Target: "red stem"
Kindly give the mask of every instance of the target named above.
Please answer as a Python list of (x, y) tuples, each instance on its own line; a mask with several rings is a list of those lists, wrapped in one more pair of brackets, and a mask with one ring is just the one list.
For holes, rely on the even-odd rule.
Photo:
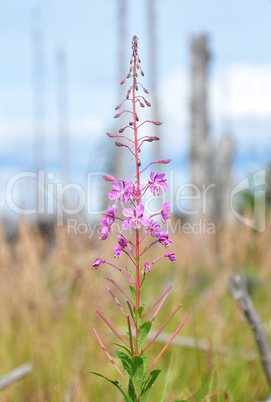
[[(133, 70), (133, 96), (132, 100), (133, 108), (133, 112), (134, 134), (135, 154), (136, 170), (136, 178), (137, 182), (136, 189), (136, 199), (137, 207), (140, 203), (140, 177), (139, 168), (138, 145), (137, 129), (136, 108), (136, 94), (135, 96), (136, 88), (136, 54), (134, 51)], [(139, 231), (140, 230), (136, 229), (136, 307), (135, 305), (136, 311), (139, 309), (140, 303), (140, 264), (139, 266), (140, 250)], [(137, 355), (139, 354), (138, 347), (138, 335), (139, 329), (136, 325), (136, 350), (135, 354)]]

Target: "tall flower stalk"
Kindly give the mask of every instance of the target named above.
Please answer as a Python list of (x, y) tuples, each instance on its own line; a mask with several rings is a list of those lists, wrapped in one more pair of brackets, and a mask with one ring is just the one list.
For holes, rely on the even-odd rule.
[[(110, 138), (119, 139), (124, 142), (115, 141), (116, 146), (126, 148), (132, 154), (136, 170), (135, 181), (121, 179), (110, 176), (104, 176), (105, 180), (112, 182), (112, 189), (108, 194), (108, 198), (115, 203), (108, 206), (107, 212), (102, 219), (101, 240), (105, 240), (111, 235), (117, 238), (113, 253), (118, 259), (124, 254), (128, 257), (131, 267), (121, 268), (119, 265), (101, 258), (96, 258), (92, 268), (97, 269), (102, 264), (107, 264), (119, 271), (127, 280), (130, 291), (130, 295), (114, 280), (106, 275), (107, 281), (117, 289), (126, 302), (126, 307), (120, 302), (109, 286), (104, 284), (127, 321), (127, 329), (128, 341), (126, 341), (108, 320), (97, 309), (96, 312), (107, 325), (118, 339), (116, 354), (121, 360), (123, 368), (127, 375), (123, 374), (106, 348), (94, 327), (94, 333), (100, 345), (109, 359), (129, 387), (126, 394), (119, 381), (113, 381), (98, 373), (92, 373), (104, 378), (118, 388), (125, 400), (130, 402), (147, 401), (147, 397), (151, 387), (159, 374), (161, 370), (152, 370), (154, 366), (183, 326), (188, 317), (186, 316), (152, 363), (148, 365), (145, 353), (179, 309), (181, 304), (171, 313), (146, 346), (146, 340), (155, 319), (173, 286), (169, 286), (145, 312), (147, 302), (141, 303), (141, 289), (147, 278), (151, 274), (152, 268), (158, 261), (165, 258), (172, 262), (176, 260), (174, 252), (165, 252), (150, 262), (146, 259), (150, 250), (155, 244), (160, 244), (166, 248), (173, 242), (169, 238), (169, 233), (163, 229), (157, 219), (164, 225), (170, 218), (170, 202), (165, 202), (160, 211), (145, 217), (144, 197), (149, 192), (158, 197), (160, 192), (168, 189), (164, 173), (150, 172), (150, 177), (147, 183), (141, 183), (141, 176), (151, 165), (170, 163), (169, 159), (154, 161), (142, 168), (139, 155), (145, 142), (159, 141), (159, 137), (145, 135), (140, 137), (140, 128), (147, 123), (160, 126), (161, 122), (146, 120), (140, 123), (137, 111), (138, 106), (142, 108), (151, 106), (145, 96), (149, 92), (138, 81), (138, 74), (144, 75), (138, 53), (138, 41), (135, 35), (132, 41), (132, 55), (128, 74), (121, 82), (122, 86), (128, 79), (132, 79), (132, 84), (128, 89), (124, 100), (115, 109), (120, 110), (126, 102), (132, 106), (119, 112), (113, 117), (117, 118), (123, 114), (131, 115), (131, 121), (125, 126), (119, 129), (118, 134), (106, 133)], [(114, 225), (117, 219), (121, 223), (122, 231), (115, 230)], [(138, 95), (141, 91), (144, 95)]]

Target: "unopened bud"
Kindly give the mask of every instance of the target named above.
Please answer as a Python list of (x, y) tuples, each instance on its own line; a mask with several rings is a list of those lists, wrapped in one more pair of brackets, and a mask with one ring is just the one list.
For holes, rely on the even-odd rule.
[(123, 133), (124, 132), (124, 128), (120, 128), (119, 131), (119, 133)]
[(161, 125), (162, 123), (163, 122), (155, 121), (151, 121), (151, 123), (153, 123), (155, 125)]
[(144, 92), (147, 94), (149, 94), (148, 90), (147, 89), (143, 87)]
[(136, 91), (138, 91), (138, 87), (137, 83), (135, 87)]
[(115, 181), (116, 180), (113, 176), (109, 176), (106, 175), (102, 177), (107, 181)]
[(132, 126), (135, 124), (133, 122), (129, 122), (129, 125)]
[(126, 78), (124, 78), (120, 83), (120, 85), (123, 85), (125, 82)]
[(137, 165), (139, 168), (141, 166), (141, 162), (138, 162)]
[(119, 112), (121, 113), (117, 113), (114, 117), (115, 118), (117, 118), (123, 113)]
[(141, 107), (144, 108), (146, 106), (141, 102), (139, 101)]
[[(115, 110), (117, 110), (121, 107), (121, 103), (119, 104), (115, 107)], [(145, 100), (145, 102), (146, 102), (146, 101)]]
[(118, 137), (116, 134), (110, 133), (106, 133), (107, 136), (111, 138)]
[[(125, 145), (119, 142), (115, 142), (115, 145), (119, 147), (123, 147)], [(160, 162), (159, 161), (159, 163), (160, 163)]]
[(144, 76), (144, 73), (141, 69), (141, 75)]
[(151, 107), (150, 101), (149, 103), (146, 99), (145, 101), (145, 104), (149, 107)]
[(151, 136), (153, 137), (149, 137), (149, 138), (145, 140), (148, 142), (156, 141), (160, 139), (161, 138), (157, 137)]
[(166, 160), (162, 160), (158, 161), (158, 163), (163, 164), (167, 164), (172, 160), (170, 159), (164, 159)]

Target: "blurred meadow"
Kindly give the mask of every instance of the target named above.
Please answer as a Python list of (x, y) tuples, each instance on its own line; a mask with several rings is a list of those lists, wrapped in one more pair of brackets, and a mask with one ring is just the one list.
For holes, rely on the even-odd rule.
[[(28, 401), (122, 401), (115, 388), (88, 373), (93, 370), (118, 380), (118, 374), (108, 362), (90, 328), (93, 324), (107, 345), (116, 341), (111, 332), (95, 313), (96, 307), (118, 327), (126, 325), (120, 319), (117, 307), (113, 305), (103, 285), (105, 275), (109, 273), (114, 279), (119, 275), (102, 266), (95, 272), (91, 266), (93, 259), (103, 253), (104, 258), (111, 258), (113, 243), (97, 242), (86, 235), (68, 235), (65, 227), (55, 227), (55, 244), (49, 248), (48, 242), (36, 226), (20, 222), (18, 238), (12, 243), (7, 243), (1, 226), (0, 245), (1, 272), (0, 293), (1, 336), (0, 350), (1, 362), (0, 377), (24, 362), (31, 362), (34, 370), (23, 379), (1, 391), (1, 401), (9, 402)], [(229, 225), (219, 229), (216, 237), (212, 236), (173, 235), (174, 249), (178, 257), (175, 264), (160, 262), (147, 279), (144, 296), (150, 306), (166, 287), (174, 282), (174, 287), (156, 322), (155, 329), (166, 319), (168, 309), (173, 311), (177, 304), (182, 303), (182, 307), (177, 316), (165, 329), (167, 333), (173, 332), (187, 313), (189, 318), (177, 339), (183, 341), (183, 346), (172, 345), (157, 364), (157, 368), (164, 368), (159, 383), (151, 390), (150, 401), (185, 399), (198, 402), (212, 390), (217, 389), (226, 391), (231, 401), (249, 401), (266, 399), (269, 391), (259, 358), (252, 332), (228, 289), (228, 277), (233, 273), (239, 273), (247, 285), (256, 308), (263, 321), (270, 340), (270, 279), (270, 251), (271, 221), (269, 217), (266, 232), (259, 233), (248, 227)], [(164, 345), (159, 340), (149, 353), (150, 360)], [(217, 394), (211, 400), (225, 400)], [(196, 344), (191, 346), (191, 338)]]

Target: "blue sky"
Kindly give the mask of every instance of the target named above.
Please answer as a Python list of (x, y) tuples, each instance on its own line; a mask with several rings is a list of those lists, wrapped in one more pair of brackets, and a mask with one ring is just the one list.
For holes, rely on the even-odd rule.
[[(74, 0), (58, 1), (10, 0), (0, 2), (0, 137), (2, 145), (0, 151), (0, 171), (1, 211), (5, 210), (4, 189), (7, 181), (16, 172), (34, 168), (33, 143), (33, 51), (32, 41), (33, 31), (37, 25), (43, 34), (42, 62), (44, 90), (44, 117), (45, 143), (43, 151), (47, 169), (59, 176), (59, 153), (58, 132), (56, 52), (60, 45), (65, 49), (68, 86), (69, 131), (71, 136), (71, 158), (72, 180), (82, 183), (87, 170), (94, 171), (104, 170), (106, 153), (101, 150), (107, 140), (103, 133), (115, 129), (114, 108), (118, 102), (118, 0)], [(216, 142), (223, 132), (231, 132), (236, 141), (235, 176), (236, 180), (242, 179), (247, 174), (260, 169), (270, 160), (271, 140), (270, 132), (271, 126), (271, 2), (267, 0), (230, 0), (226, 1), (204, 0), (157, 0), (155, 4), (158, 50), (158, 88), (162, 126), (161, 133), (164, 157), (171, 157), (180, 181), (188, 181), (187, 153), (189, 146), (189, 42), (192, 35), (208, 33), (211, 53), (209, 115), (211, 134)], [(136, 34), (139, 39), (139, 51), (145, 76), (142, 82), (147, 88), (151, 72), (149, 68), (149, 44), (146, 0), (127, 1), (127, 36), (125, 40), (127, 69), (129, 64), (131, 37)], [(39, 19), (33, 22), (33, 10), (39, 9)]]

